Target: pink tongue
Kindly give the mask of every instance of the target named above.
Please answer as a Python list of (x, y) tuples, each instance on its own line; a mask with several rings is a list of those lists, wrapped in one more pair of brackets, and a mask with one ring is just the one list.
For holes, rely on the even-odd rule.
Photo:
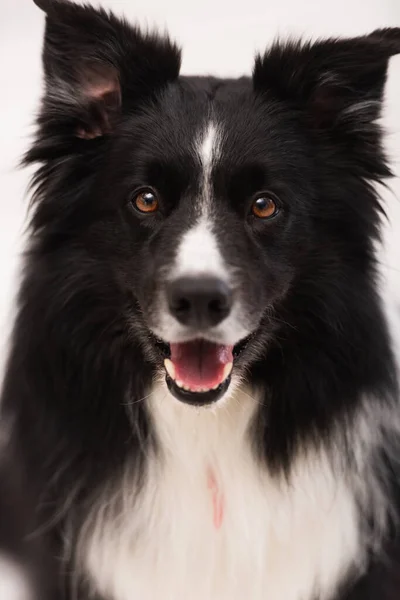
[(187, 387), (194, 391), (214, 388), (224, 381), (224, 367), (233, 361), (233, 346), (227, 346), (214, 344), (203, 340), (198, 340), (179, 344), (171, 344), (171, 360), (175, 368), (175, 379)]

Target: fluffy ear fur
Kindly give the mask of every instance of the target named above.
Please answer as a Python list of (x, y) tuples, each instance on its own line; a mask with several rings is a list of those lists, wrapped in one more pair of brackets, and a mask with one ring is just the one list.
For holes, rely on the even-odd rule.
[(319, 129), (330, 129), (341, 125), (355, 129), (368, 124), (379, 116), (389, 57), (400, 52), (400, 28), (376, 30), (367, 36), (350, 39), (327, 40), (315, 43), (300, 44), (291, 42), (287, 44), (277, 43), (262, 56), (257, 57), (253, 74), (254, 88), (261, 92), (267, 91), (282, 100), (290, 102), (306, 110), (312, 124)]
[(88, 5), (80, 6), (65, 0), (35, 0), (36, 4), (46, 12), (46, 26), (43, 56), (46, 85), (44, 103), (49, 126), (56, 125), (65, 135), (88, 139), (99, 137), (111, 132), (120, 113), (136, 105), (170, 81), (178, 77), (180, 66), (180, 50), (167, 38), (160, 38), (154, 35), (145, 35), (125, 22), (101, 9), (97, 10)]

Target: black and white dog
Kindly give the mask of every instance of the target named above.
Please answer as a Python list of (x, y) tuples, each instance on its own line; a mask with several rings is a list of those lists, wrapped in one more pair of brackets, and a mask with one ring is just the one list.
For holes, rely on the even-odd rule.
[(364, 37), (308, 43), (277, 43), (256, 60), (252, 77), (235, 80), (179, 76), (180, 50), (168, 38), (144, 33), (102, 10), (61, 1), (36, 0), (47, 15), (44, 51), (45, 90), (35, 141), (24, 162), (37, 164), (30, 239), (3, 393), (3, 419), (22, 474), (18, 483), (24, 507), (23, 550), (29, 564), (40, 564), (51, 600), (397, 600), (400, 596), (400, 539), (396, 529), (400, 510), (400, 405), (393, 328), (379, 296), (375, 251), (383, 211), (375, 185), (391, 175), (381, 145), (380, 113), (389, 58), (400, 51), (400, 29), (380, 30)]

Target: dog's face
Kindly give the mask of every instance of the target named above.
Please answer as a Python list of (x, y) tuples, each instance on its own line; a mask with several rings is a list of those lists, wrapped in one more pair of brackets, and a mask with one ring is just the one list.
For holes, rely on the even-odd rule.
[[(312, 161), (304, 150), (307, 140), (303, 139), (288, 115), (273, 103), (257, 99), (249, 81), (222, 85), (223, 93), (216, 91), (211, 102), (209, 83), (185, 81), (172, 84), (146, 113), (127, 119), (115, 140), (112, 166), (105, 175), (113, 198), (120, 210), (115, 226), (119, 239), (124, 241), (124, 281), (140, 307), (133, 320), (145, 321), (144, 336), (150, 331), (164, 343), (169, 386), (175, 395), (197, 403), (214, 400), (228, 389), (233, 363), (239, 366), (238, 353), (249, 337), (256, 334), (262, 320), (285, 295), (312, 233), (310, 214), (313, 195), (311, 181)], [(283, 139), (291, 140), (285, 149)]]
[[(41, 199), (33, 223), (64, 257), (68, 252), (82, 276), (70, 275), (72, 288), (96, 290), (96, 307), (106, 328), (118, 320), (122, 334), (140, 345), (156, 370), (164, 373), (171, 392), (177, 399), (198, 405), (211, 403), (226, 395), (233, 379), (242, 377), (249, 366), (263, 354), (295, 298), (300, 307), (314, 291), (313, 277), (319, 277), (326, 288), (345, 285), (349, 264), (362, 266), (371, 249), (371, 239), (376, 235), (379, 208), (364, 181), (388, 175), (379, 151), (379, 130), (373, 122), (379, 114), (381, 96), (389, 56), (395, 52), (396, 29), (349, 41), (331, 41), (310, 46), (278, 46), (257, 61), (253, 78), (230, 81), (178, 77), (179, 53), (169, 41), (144, 36), (104, 13), (66, 3), (49, 4), (44, 59), (48, 85), (42, 117), (41, 143), (32, 150), (30, 159), (46, 160), (44, 184), (57, 193)], [(55, 197), (72, 198), (67, 206), (54, 207)], [(367, 65), (363, 64), (365, 52), (375, 53)]]

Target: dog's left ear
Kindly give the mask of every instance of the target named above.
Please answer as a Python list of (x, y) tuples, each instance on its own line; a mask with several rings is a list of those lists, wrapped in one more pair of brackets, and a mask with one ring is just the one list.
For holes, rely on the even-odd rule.
[(320, 129), (332, 129), (336, 126), (355, 129), (374, 120), (379, 117), (389, 58), (394, 55), (400, 53), (400, 28), (389, 28), (374, 31), (371, 35), (350, 39), (330, 40), (304, 44), (291, 42), (285, 44), (277, 43), (262, 56), (257, 56), (253, 76), (254, 87), (257, 92), (266, 93), (293, 106), (304, 110), (311, 126)]

